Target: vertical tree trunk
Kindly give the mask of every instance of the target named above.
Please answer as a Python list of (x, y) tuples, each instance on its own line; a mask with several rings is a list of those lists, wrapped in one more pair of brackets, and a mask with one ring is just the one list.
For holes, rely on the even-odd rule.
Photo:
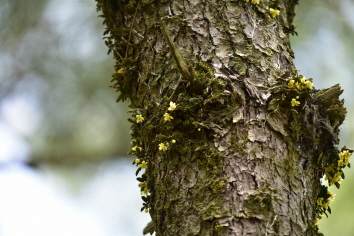
[[(225, 0), (98, 0), (98, 8), (102, 9), (108, 36), (106, 42), (117, 61), (114, 82), (120, 93), (118, 100), (130, 99), (133, 114), (132, 125), (133, 146), (132, 151), (138, 158), (135, 162), (139, 169), (146, 169), (140, 179), (144, 203), (143, 208), (150, 212), (157, 235), (317, 235), (316, 216), (318, 212), (317, 200), (320, 190), (320, 179), (331, 160), (329, 156), (339, 154), (335, 146), (338, 141), (338, 128), (345, 116), (344, 102), (337, 100), (341, 92), (339, 85), (323, 91), (312, 89), (310, 82), (296, 73), (288, 36), (293, 30), (292, 21), (296, 0), (263, 1)], [(279, 10), (281, 14), (274, 13), (271, 9)]]

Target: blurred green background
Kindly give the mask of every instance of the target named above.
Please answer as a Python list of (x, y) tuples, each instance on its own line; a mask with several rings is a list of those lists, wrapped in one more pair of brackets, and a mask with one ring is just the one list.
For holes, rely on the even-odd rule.
[[(314, 84), (316, 88), (327, 88), (337, 83), (339, 83), (344, 90), (342, 97), (345, 101), (345, 105), (348, 113), (346, 119), (341, 127), (340, 143), (339, 148), (345, 145), (349, 148), (354, 149), (354, 93), (350, 90), (353, 88), (354, 74), (354, 6), (354, 0), (348, 0), (336, 1), (334, 0), (314, 0), (310, 1), (301, 1), (296, 11), (295, 24), (298, 35), (291, 38), (292, 44), (295, 54), (295, 64), (300, 73), (309, 78), (314, 78)], [(321, 232), (328, 236), (336, 235), (347, 236), (353, 236), (354, 208), (352, 201), (352, 194), (354, 194), (354, 175), (353, 168), (349, 169), (344, 170), (346, 177), (339, 190), (335, 187), (330, 187), (330, 191), (336, 194), (335, 200), (330, 206), (332, 210), (332, 214), (328, 218), (324, 217), (320, 222), (319, 226)]]
[(30, 146), (30, 156), (33, 162), (57, 164), (77, 164), (83, 161), (101, 161), (119, 156), (126, 155), (130, 145), (126, 110), (127, 104), (114, 103), (116, 95), (114, 89), (109, 88), (114, 62), (111, 56), (107, 56), (102, 34), (104, 27), (95, 9), (95, 2), (79, 0), (70, 1), (40, 0), (28, 1), (14, 0), (2, 1), (1, 6), (1, 78), (1, 89), (0, 98), (6, 109), (13, 109), (15, 105), (21, 108), (16, 119), (23, 119), (24, 127), (20, 127), (17, 131), (26, 141)]
[[(124, 183), (124, 177), (134, 179), (134, 168), (131, 164), (132, 157), (127, 158), (130, 142), (127, 103), (115, 103), (118, 94), (109, 86), (114, 63), (112, 56), (106, 53), (108, 49), (102, 40), (104, 28), (96, 10), (95, 2), (87, 0), (2, 0), (0, 4), (1, 37), (0, 62), (0, 165), (16, 161), (25, 162), (37, 168), (47, 178), (53, 178), (63, 184), (62, 190), (68, 192), (75, 197), (86, 186), (95, 181), (98, 174), (108, 170), (122, 174)], [(354, 127), (351, 122), (354, 118), (353, 88), (354, 68), (354, 4), (351, 0), (314, 0), (300, 2), (294, 24), (299, 35), (291, 38), (297, 69), (308, 78), (314, 78), (315, 88), (326, 88), (338, 83), (345, 89), (343, 95), (348, 112), (346, 121), (341, 128), (341, 146), (346, 145), (350, 148), (354, 149)], [(326, 235), (353, 236), (351, 223), (354, 219), (353, 207), (351, 203), (354, 181), (353, 169), (348, 169), (340, 190), (332, 189), (337, 199), (331, 204), (332, 214), (329, 218), (321, 220), (320, 229)], [(108, 188), (115, 188), (126, 196), (134, 196), (139, 199), (139, 189), (135, 184), (122, 188), (117, 176), (112, 174), (112, 183)], [(125, 215), (119, 215), (123, 210), (114, 215), (120, 219), (127, 218), (137, 219), (140, 206), (138, 201), (136, 210), (123, 211)], [(138, 230), (116, 229), (117, 235), (140, 235), (142, 225)], [(149, 217), (145, 217), (141, 225), (146, 224)], [(123, 203), (111, 201), (112, 205)], [(130, 228), (134, 228), (134, 223), (130, 222)], [(80, 199), (86, 198), (80, 194)]]

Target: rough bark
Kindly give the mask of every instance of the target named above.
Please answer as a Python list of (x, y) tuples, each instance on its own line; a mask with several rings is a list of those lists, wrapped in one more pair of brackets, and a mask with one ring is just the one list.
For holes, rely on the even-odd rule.
[[(290, 48), (289, 35), (293, 30), (292, 21), (296, 0), (265, 1), (255, 4), (241, 0), (182, 0), (166, 1), (144, 0), (135, 1), (115, 0), (98, 0), (98, 8), (102, 9), (108, 36), (106, 42), (117, 61), (113, 82), (120, 93), (118, 100), (130, 99), (133, 116), (142, 115), (144, 121), (131, 120), (133, 141), (133, 153), (148, 166), (139, 181), (147, 184), (150, 193), (144, 198), (144, 209), (148, 209), (157, 235), (317, 235), (316, 216), (316, 202), (320, 189), (320, 180), (328, 161), (325, 157), (338, 152), (334, 145), (338, 142), (338, 127), (343, 121), (345, 112), (342, 101), (338, 100), (341, 91), (338, 85), (328, 90), (313, 90), (300, 93), (300, 106), (291, 106), (291, 99), (299, 94), (288, 87), (289, 80), (298, 76), (293, 63), (293, 53)], [(281, 14), (273, 19), (269, 13), (269, 8), (279, 9)], [(170, 101), (178, 104), (176, 110), (168, 111)], [(168, 113), (175, 119), (164, 121), (164, 113)], [(167, 145), (167, 150), (159, 150), (159, 144)]]

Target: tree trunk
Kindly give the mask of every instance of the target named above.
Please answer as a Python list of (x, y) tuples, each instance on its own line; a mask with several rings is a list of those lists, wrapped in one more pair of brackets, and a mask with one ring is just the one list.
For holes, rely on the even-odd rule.
[(152, 227), (157, 236), (190, 235), (319, 235), (315, 222), (325, 210), (319, 206), (317, 200), (322, 193), (320, 179), (328, 165), (335, 162), (339, 152), (335, 146), (338, 142), (338, 126), (344, 121), (345, 109), (338, 98), (342, 91), (338, 85), (326, 90), (314, 90), (310, 81), (296, 73), (289, 41), (289, 33), (294, 33), (292, 23), (297, 0), (262, 1), (226, 0), (98, 0), (98, 9), (102, 11), (107, 30), (106, 44), (117, 60), (116, 72), (113, 76), (114, 86), (120, 93), (118, 100), (130, 99), (133, 116), (132, 123), (132, 153), (138, 157), (135, 163), (139, 170), (146, 169), (139, 179), (144, 201), (142, 210), (149, 211), (153, 222)]

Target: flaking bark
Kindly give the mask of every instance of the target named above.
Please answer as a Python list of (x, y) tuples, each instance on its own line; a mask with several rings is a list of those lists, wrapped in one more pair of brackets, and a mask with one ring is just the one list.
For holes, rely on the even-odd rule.
[[(98, 2), (98, 7), (102, 9), (108, 35), (107, 44), (117, 60), (116, 70), (124, 68), (124, 73), (114, 74), (114, 82), (120, 93), (119, 99), (129, 99), (134, 112), (143, 116), (145, 122), (137, 123), (133, 120), (132, 135), (141, 149), (136, 155), (149, 163), (145, 175), (150, 194), (147, 204), (157, 236), (189, 235), (317, 235), (318, 230), (314, 223), (316, 215), (315, 209), (319, 183), (324, 171), (319, 157), (331, 152), (333, 144), (338, 142), (338, 126), (343, 122), (344, 116), (336, 117), (330, 109), (326, 113), (322, 111), (337, 104), (337, 111), (346, 114), (338, 97), (342, 91), (338, 87), (327, 91), (314, 90), (299, 109), (292, 108), (289, 102), (278, 103), (277, 88), (287, 88), (286, 78), (296, 75), (288, 34), (294, 29), (291, 24), (296, 0), (263, 1), (259, 4), (253, 4), (240, 0), (205, 0), (144, 1), (104, 0)], [(171, 101), (178, 104), (177, 109), (170, 113), (175, 119), (165, 122), (163, 118)], [(181, 66), (166, 37), (171, 38), (186, 66)], [(271, 17), (268, 11), (270, 7), (279, 9), (281, 14), (275, 18)], [(212, 73), (211, 77), (206, 76), (208, 69), (198, 70), (197, 63), (204, 63)], [(157, 149), (160, 143), (169, 143), (167, 151)], [(183, 74), (183, 68), (189, 68), (190, 73)], [(169, 35), (164, 34), (163, 20)]]

